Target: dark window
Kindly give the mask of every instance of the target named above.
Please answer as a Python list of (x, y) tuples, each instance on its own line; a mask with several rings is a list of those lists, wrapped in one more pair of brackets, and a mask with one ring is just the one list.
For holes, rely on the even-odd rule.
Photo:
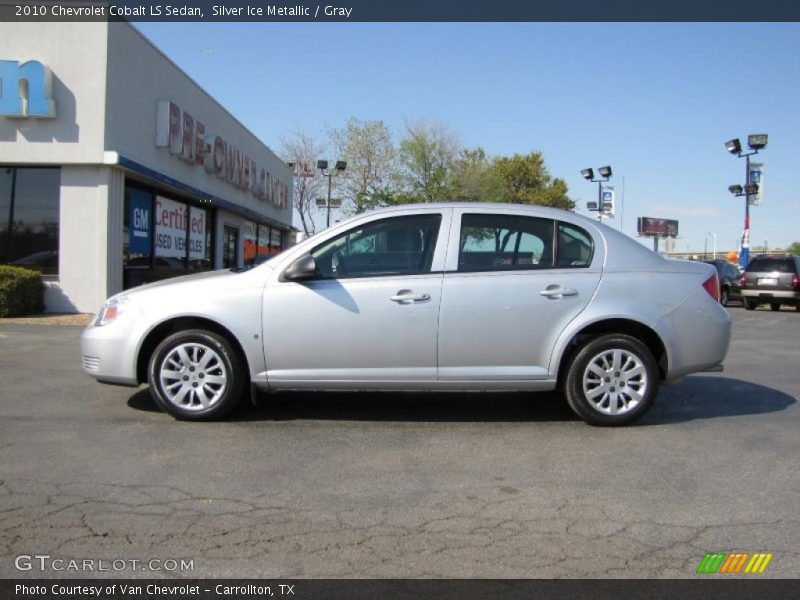
[(558, 239), (557, 262), (558, 268), (575, 268), (588, 267), (591, 262), (593, 254), (593, 244), (592, 239), (588, 233), (583, 229), (577, 226), (567, 223), (559, 222), (558, 227)]
[(348, 231), (317, 247), (312, 253), (321, 276), (327, 278), (366, 277), (393, 275), (409, 275), (429, 272), (437, 239), (441, 217), (438, 213), (390, 218), (374, 221)]
[(0, 264), (10, 264), (38, 270), (48, 278), (55, 278), (58, 273), (58, 259), (60, 211), (60, 168), (28, 168), (0, 167)]
[(222, 259), (222, 268), (234, 268), (238, 266), (239, 229), (229, 225), (224, 225), (224, 234), (222, 250), (223, 254)]
[(506, 270), (523, 269), (538, 269), (553, 268), (553, 236), (554, 222), (549, 219), (508, 215), (480, 214), (463, 214), (461, 222), (461, 229), (459, 259), (458, 267), (460, 271)]
[(795, 272), (795, 267), (793, 259), (789, 257), (785, 258), (756, 258), (749, 262), (747, 269), (748, 272), (773, 272), (790, 273)]

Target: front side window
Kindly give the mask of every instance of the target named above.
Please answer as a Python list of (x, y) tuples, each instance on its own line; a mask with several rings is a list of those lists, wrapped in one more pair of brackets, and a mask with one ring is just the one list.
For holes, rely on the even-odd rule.
[(553, 268), (553, 240), (554, 222), (549, 219), (510, 215), (478, 214), (463, 214), (461, 221), (461, 228), (458, 270), (463, 271), (538, 269)]
[(327, 278), (369, 277), (395, 275), (409, 275), (425, 273), (430, 271), (441, 219), (439, 213), (388, 218), (371, 222), (350, 230), (328, 241), (311, 252), (321, 277)]

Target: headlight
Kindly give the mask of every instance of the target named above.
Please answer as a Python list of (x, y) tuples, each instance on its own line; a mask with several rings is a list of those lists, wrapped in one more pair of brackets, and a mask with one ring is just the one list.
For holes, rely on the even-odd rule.
[(98, 314), (94, 322), (94, 326), (102, 326), (110, 323), (116, 319), (124, 312), (125, 305), (129, 299), (125, 296), (117, 296), (108, 300)]

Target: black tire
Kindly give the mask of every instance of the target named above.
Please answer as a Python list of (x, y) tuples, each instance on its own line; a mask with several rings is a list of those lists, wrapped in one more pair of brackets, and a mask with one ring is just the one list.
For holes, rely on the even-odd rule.
[(727, 287), (726, 287), (722, 289), (720, 298), (720, 302), (722, 306), (727, 307), (729, 303), (729, 291)]
[[(177, 332), (169, 336), (160, 343), (151, 356), (148, 371), (151, 395), (160, 407), (178, 420), (212, 420), (222, 418), (238, 404), (243, 394), (247, 376), (244, 362), (227, 339), (208, 330), (194, 329)], [(173, 401), (160, 376), (162, 365), (172, 367), (169, 371), (182, 374), (179, 380), (176, 376), (174, 383), (167, 386), (179, 385), (177, 396), (183, 391), (184, 395), (179, 402)], [(189, 353), (195, 351), (199, 361), (183, 368), (174, 361), (181, 347)], [(207, 366), (199, 366), (207, 354), (210, 358)], [(200, 392), (210, 405), (204, 408), (200, 398)], [(172, 361), (166, 362), (171, 354)], [(212, 393), (212, 400), (207, 395)], [(210, 350), (208, 354), (203, 348)], [(217, 382), (224, 379), (224, 383)]]
[(780, 303), (771, 303), (770, 306), (771, 311), (779, 311), (780, 309)]
[[(629, 424), (644, 415), (654, 402), (660, 383), (660, 376), (656, 362), (650, 350), (638, 339), (622, 334), (608, 334), (592, 338), (579, 349), (570, 363), (564, 382), (564, 394), (571, 409), (588, 424), (599, 426), (619, 426)], [(644, 393), (636, 406), (621, 414), (605, 414), (602, 408), (596, 408), (584, 391), (584, 375), (587, 371), (591, 362), (604, 353), (619, 349), (636, 358), (644, 369)], [(608, 372), (613, 385), (615, 372)], [(610, 408), (612, 400), (609, 396), (608, 403)], [(628, 396), (632, 400), (634, 396)]]
[(745, 297), (743, 297), (742, 301), (745, 309), (750, 311), (755, 310), (757, 304), (755, 300)]

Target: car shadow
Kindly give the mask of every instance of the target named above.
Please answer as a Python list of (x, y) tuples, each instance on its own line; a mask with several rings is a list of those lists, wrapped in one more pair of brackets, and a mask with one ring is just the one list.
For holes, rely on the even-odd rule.
[[(234, 422), (308, 420), (398, 422), (559, 422), (578, 420), (558, 393), (429, 393), (389, 392), (282, 392), (275, 394), (260, 394), (255, 407), (246, 398), (227, 419)], [(796, 402), (795, 398), (781, 391), (757, 384), (719, 376), (691, 376), (680, 385), (662, 387), (653, 409), (635, 425), (646, 426), (686, 422), (701, 419), (755, 415), (784, 410)], [(142, 389), (129, 398), (128, 407), (144, 411), (161, 411), (151, 398), (147, 389)]]

